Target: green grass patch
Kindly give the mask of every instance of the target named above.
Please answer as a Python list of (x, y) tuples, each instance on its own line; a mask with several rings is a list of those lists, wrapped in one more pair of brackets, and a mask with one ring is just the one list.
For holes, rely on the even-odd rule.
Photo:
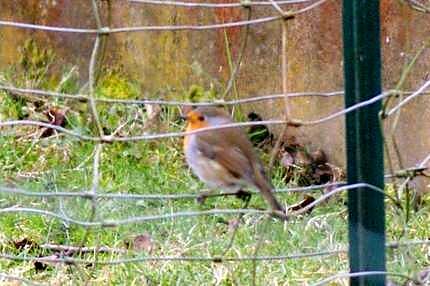
[[(318, 257), (261, 261), (255, 264), (251, 261), (181, 261), (153, 260), (133, 262), (134, 259), (153, 257), (202, 257), (239, 258), (257, 256), (276, 256), (342, 249), (347, 248), (347, 213), (344, 193), (319, 205), (309, 214), (285, 222), (259, 215), (243, 215), (236, 232), (232, 226), (239, 215), (217, 215), (167, 219), (109, 227), (97, 227), (88, 231), (84, 227), (48, 216), (23, 212), (3, 212), (0, 216), (0, 253), (16, 259), (0, 259), (0, 271), (46, 284), (66, 285), (250, 285), (255, 278), (256, 285), (308, 285), (335, 273), (348, 271), (348, 259), (345, 253)], [(1, 130), (0, 143), (0, 185), (35, 192), (82, 192), (91, 190), (95, 144), (60, 135), (41, 138), (39, 128), (17, 127)], [(114, 194), (184, 194), (197, 193), (205, 187), (191, 173), (185, 164), (180, 138), (155, 141), (105, 144), (101, 155), (99, 193)], [(243, 202), (234, 197), (209, 198), (202, 206), (194, 200), (141, 200), (97, 199), (94, 221), (112, 221), (146, 216), (216, 209), (238, 209), (243, 207)], [(43, 111), (54, 106), (61, 109), (67, 108), (65, 127), (88, 135), (95, 131), (86, 103), (61, 100), (39, 102), (6, 92), (0, 92), (0, 120), (30, 119), (39, 120), (44, 118)], [(31, 82), (33, 86), (73, 93), (78, 91), (76, 79), (68, 68), (61, 77), (50, 76), (49, 68), (55, 57), (52, 52), (38, 48), (34, 42), (28, 42), (22, 50), (21, 64), (2, 74), (0, 79), (19, 85)], [(0, 210), (16, 207), (37, 209), (54, 213), (79, 221), (88, 221), (92, 216), (93, 201), (86, 198), (41, 198), (0, 192)], [(413, 214), (406, 223), (404, 213), (387, 200), (387, 241), (424, 240), (430, 237), (429, 203)], [(99, 104), (101, 120), (107, 134), (114, 131), (121, 123), (128, 122), (118, 136), (138, 135), (148, 131), (142, 130), (146, 119), (143, 107)], [(415, 245), (387, 250), (388, 271), (412, 275), (429, 265), (429, 245)], [(137, 98), (139, 93), (136, 84), (120, 71), (110, 71), (100, 78), (96, 91), (99, 97), (120, 98)], [(94, 247), (106, 247), (120, 249), (121, 253), (67, 253), (46, 249), (45, 244)], [(179, 130), (183, 127), (177, 119), (178, 108), (162, 108), (159, 118), (161, 131)], [(25, 261), (26, 257), (64, 256), (90, 261), (85, 263), (46, 263), (42, 268), (31, 261)], [(282, 168), (277, 165), (272, 175), (276, 188), (292, 187), (300, 183), (293, 178), (286, 185)], [(211, 99), (217, 94), (212, 90), (206, 91), (200, 87), (193, 87), (188, 93), (191, 101), (197, 98)], [(277, 194), (282, 202), (292, 204), (302, 200), (302, 194), (285, 194)], [(253, 195), (249, 208), (265, 209), (266, 205), (259, 195)], [(21, 70), (26, 67), (29, 72), (18, 77), (13, 71)], [(147, 241), (141, 247), (135, 240), (139, 237), (146, 237)], [(32, 242), (18, 248), (17, 243), (24, 240)], [(261, 154), (267, 164), (269, 154)], [(346, 280), (331, 285), (347, 285)], [(322, 194), (321, 190), (316, 190), (316, 196)], [(387, 192), (394, 191), (387, 185)], [(130, 263), (118, 263), (128, 259)]]

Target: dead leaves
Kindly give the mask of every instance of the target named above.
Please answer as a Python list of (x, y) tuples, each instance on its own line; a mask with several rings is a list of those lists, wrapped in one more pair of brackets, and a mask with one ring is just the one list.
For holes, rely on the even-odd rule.
[(336, 182), (344, 179), (344, 173), (342, 169), (334, 165), (329, 163), (326, 155), (323, 150), (319, 149), (313, 152), (309, 152), (307, 147), (297, 143), (296, 143), (294, 139), (283, 145), (278, 155), (279, 162), (284, 171), (284, 178), (286, 183), (287, 183), (293, 180), (299, 186), (319, 185)]
[(154, 244), (152, 238), (148, 233), (144, 233), (144, 234), (136, 236), (133, 241), (133, 249), (136, 251), (143, 251), (149, 253), (151, 253), (154, 248)]
[[(61, 127), (65, 127), (66, 123), (66, 119), (65, 114), (66, 116), (66, 110), (64, 110), (57, 108), (52, 107), (44, 113), (47, 116), (48, 120), (46, 123), (57, 126)], [(43, 138), (51, 136), (56, 132), (53, 128), (45, 128), (40, 137)]]

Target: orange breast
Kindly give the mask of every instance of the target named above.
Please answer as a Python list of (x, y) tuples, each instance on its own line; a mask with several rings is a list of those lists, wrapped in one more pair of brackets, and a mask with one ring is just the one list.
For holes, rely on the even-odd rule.
[[(185, 131), (187, 132), (195, 130), (202, 128), (207, 127), (209, 126), (206, 121), (199, 121), (195, 122), (190, 122), (188, 123)], [(190, 136), (186, 136), (185, 135), (183, 144), (184, 151), (185, 151), (188, 145), (189, 138), (188, 137)]]

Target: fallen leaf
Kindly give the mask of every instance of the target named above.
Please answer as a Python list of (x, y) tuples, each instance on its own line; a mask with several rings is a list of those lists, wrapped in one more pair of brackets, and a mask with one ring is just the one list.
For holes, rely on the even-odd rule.
[[(50, 108), (49, 110), (45, 112), (45, 116), (46, 115), (48, 119), (47, 123), (57, 126), (64, 127), (66, 122), (65, 121), (65, 116), (66, 112), (67, 111), (56, 108)], [(50, 128), (46, 128), (41, 134), (41, 138), (49, 137), (50, 136), (54, 133), (54, 129)]]
[[(424, 284), (422, 285), (430, 285), (430, 267), (428, 267), (419, 272), (417, 275), (418, 280)], [(426, 284), (427, 283), (429, 284)]]
[(320, 165), (316, 166), (312, 175), (314, 179), (315, 184), (324, 184), (329, 182), (333, 180), (333, 171), (331, 167), (326, 164), (322, 164), (324, 165)]
[(295, 156), (294, 160), (297, 165), (304, 167), (308, 166), (312, 164), (312, 159), (307, 153), (307, 152), (300, 150), (298, 150), (295, 155)]
[(144, 233), (146, 234), (139, 235), (134, 238), (133, 242), (133, 246), (134, 250), (139, 251), (145, 251), (149, 253), (153, 250), (154, 246), (151, 236), (147, 233)]
[(311, 157), (314, 164), (318, 165), (325, 164), (327, 161), (327, 157), (324, 151), (320, 149), (318, 149), (310, 154)]
[[(310, 204), (315, 201), (315, 198), (309, 195), (305, 195), (304, 199), (301, 201), (293, 205), (288, 208), (289, 211), (298, 211), (306, 207)], [(306, 212), (308, 215), (313, 209), (313, 207), (309, 209)]]
[(43, 271), (47, 269), (48, 265), (43, 263), (39, 261), (35, 261), (33, 264), (36, 271)]
[(240, 223), (239, 219), (236, 218), (234, 219), (229, 220), (228, 224), (228, 228), (230, 232), (231, 232), (235, 231), (238, 227)]
[(16, 241), (13, 242), (15, 248), (19, 250), (21, 250), (26, 249), (31, 250), (38, 247), (37, 243), (33, 241), (32, 240), (27, 238), (23, 238), (23, 239)]
[(283, 167), (288, 168), (294, 165), (294, 158), (289, 152), (285, 151), (282, 154), (281, 160), (280, 162)]

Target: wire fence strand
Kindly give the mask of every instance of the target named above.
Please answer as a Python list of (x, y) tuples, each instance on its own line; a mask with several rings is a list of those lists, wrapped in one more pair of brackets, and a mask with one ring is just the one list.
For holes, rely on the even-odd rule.
[[(205, 8), (240, 8), (249, 7), (268, 6), (272, 5), (270, 1), (251, 1), (243, 3), (237, 2), (239, 3), (215, 3), (193, 2), (170, 1), (152, 0), (129, 0), (130, 3), (143, 4), (161, 5), (166, 6), (174, 6), (190, 8), (194, 8), (198, 7)], [(313, 2), (313, 0), (285, 0), (283, 1), (275, 1), (279, 5), (284, 5), (299, 4)]]
[[(286, 93), (286, 83), (282, 94), (272, 94), (233, 100), (217, 100), (205, 102), (192, 102), (158, 99), (141, 99), (127, 100), (96, 97), (96, 73), (98, 65), (98, 56), (102, 37), (116, 33), (179, 31), (204, 31), (237, 27), (246, 27), (287, 20), (312, 10), (323, 4), (329, 0), (243, 1), (232, 3), (217, 3), (149, 0), (129, 0), (131, 4), (169, 6), (187, 8), (212, 8), (216, 9), (262, 7), (272, 7), (276, 15), (232, 22), (201, 25), (160, 25), (125, 27), (109, 27), (103, 25), (96, 0), (91, 0), (96, 28), (78, 28), (42, 25), (11, 21), (0, 20), (0, 27), (7, 27), (59, 33), (74, 33), (91, 35), (95, 37), (88, 68), (88, 94), (72, 94), (22, 87), (12, 86), (0, 81), (0, 90), (14, 94), (56, 99), (65, 99), (86, 102), (92, 116), (97, 132), (87, 134), (45, 122), (33, 120), (16, 120), (0, 121), (0, 128), (16, 128), (22, 126), (32, 126), (51, 129), (80, 141), (89, 141), (95, 143), (91, 189), (84, 191), (44, 192), (25, 190), (20, 188), (0, 186), (0, 195), (15, 195), (40, 198), (79, 198), (91, 200), (91, 214), (87, 221), (71, 217), (64, 212), (58, 213), (48, 210), (29, 207), (13, 206), (0, 209), (1, 214), (23, 214), (43, 216), (82, 227), (89, 233), (90, 228), (113, 228), (125, 225), (138, 224), (163, 220), (184, 219), (206, 216), (252, 215), (265, 217), (275, 214), (271, 211), (248, 208), (238, 209), (215, 209), (199, 211), (183, 211), (130, 217), (119, 219), (105, 219), (97, 216), (98, 199), (113, 200), (192, 200), (199, 198), (200, 194), (149, 194), (103, 193), (99, 185), (102, 176), (100, 172), (103, 144), (115, 142), (130, 142), (142, 140), (157, 140), (184, 136), (226, 128), (248, 127), (259, 125), (281, 125), (298, 127), (312, 125), (318, 125), (371, 105), (390, 97), (406, 96), (382, 116), (389, 117), (404, 107), (417, 97), (429, 94), (430, 81), (426, 81), (414, 91), (388, 90), (367, 100), (316, 119), (309, 120), (288, 118), (281, 120), (276, 119), (228, 124), (187, 132), (171, 132), (130, 136), (119, 136), (115, 133), (106, 136), (98, 112), (97, 104), (152, 105), (185, 106), (212, 106), (216, 105), (231, 106), (274, 100), (284, 100), (297, 97), (313, 97), (336, 98), (344, 94), (343, 91), (321, 92), (304, 92)], [(130, 254), (128, 250), (103, 247), (83, 247), (60, 245), (45, 245), (46, 249), (61, 251), (54, 255), (41, 257), (0, 253), (0, 258), (17, 261), (35, 261), (49, 263), (112, 265), (153, 261), (210, 262), (279, 261), (336, 255), (349, 253), (346, 248), (280, 255), (227, 256), (143, 256), (112, 259), (83, 259), (64, 255), (65, 251), (73, 250), (82, 253), (113, 253)], [(274, 190), (278, 193), (313, 192), (328, 188), (334, 188), (299, 210), (286, 213), (289, 218), (300, 216), (330, 198), (344, 191), (367, 188), (383, 194), (389, 199), (397, 201), (382, 189), (365, 183), (349, 184), (345, 182), (333, 182), (325, 184)], [(386, 179), (399, 177), (406, 178), (406, 183), (417, 176), (422, 176), (430, 159), (430, 153), (415, 166), (384, 175)], [(403, 274), (380, 271), (370, 271), (357, 273), (338, 273), (314, 284), (322, 286), (338, 279), (368, 275), (396, 276), (415, 282), (413, 278)], [(395, 249), (430, 244), (430, 240), (397, 241), (387, 243), (387, 248)], [(24, 278), (0, 272), (0, 280), (13, 280), (30, 285), (40, 285)], [(229, 82), (234, 83), (236, 71), (231, 74)], [(213, 197), (231, 195), (221, 193)], [(282, 59), (286, 70), (286, 58)]]
[[(154, 26), (145, 26), (127, 27), (117, 28), (103, 27), (99, 29), (72, 28), (41, 25), (24, 23), (9, 21), (0, 21), (0, 26), (21, 28), (26, 29), (33, 29), (41, 31), (70, 33), (91, 34), (109, 34), (120, 33), (143, 32), (180, 31), (203, 31), (221, 29), (269, 23), (283, 18), (283, 16), (272, 16), (249, 20), (245, 20), (220, 24), (198, 25), (176, 25)], [(304, 13), (330, 0), (320, 0), (311, 4), (306, 7), (293, 12), (289, 12), (290, 17)]]
[[(69, 223), (75, 224), (86, 228), (97, 227), (116, 227), (128, 224), (142, 223), (159, 220), (196, 217), (202, 216), (242, 214), (265, 215), (270, 215), (275, 213), (271, 211), (252, 209), (215, 209), (204, 211), (188, 211), (155, 215), (149, 215), (137, 217), (132, 217), (124, 219), (116, 220), (94, 221), (93, 218), (88, 221), (77, 220), (64, 215), (40, 209), (20, 207), (10, 207), (6, 208), (0, 209), (0, 213), (26, 213), (54, 218)], [(396, 200), (381, 189), (375, 186), (365, 183), (357, 183), (338, 187), (326, 193), (314, 201), (299, 210), (287, 213), (287, 217), (292, 217), (300, 215), (306, 212), (325, 201), (329, 198), (343, 191), (363, 188), (367, 188), (382, 194), (394, 201)], [(90, 196), (94, 202), (94, 197), (95, 195), (92, 191)]]
[[(138, 263), (156, 261), (172, 261), (193, 262), (193, 261), (222, 263), (223, 262), (239, 262), (256, 260), (261, 261), (271, 262), (309, 258), (325, 256), (330, 256), (342, 254), (347, 254), (349, 250), (346, 247), (337, 249), (326, 250), (285, 255), (271, 255), (249, 256), (232, 257), (214, 256), (150, 256), (144, 256), (129, 258), (123, 258), (107, 260), (100, 260), (97, 262), (101, 265), (114, 265), (130, 263)], [(95, 262), (93, 260), (76, 258), (58, 255), (45, 257), (23, 256), (18, 256), (0, 253), (0, 258), (18, 261), (37, 261), (49, 263), (85, 264), (91, 264)], [(397, 249), (401, 247), (407, 247), (425, 245), (430, 245), (430, 240), (411, 240), (413, 241), (395, 242), (386, 243), (387, 248)]]

